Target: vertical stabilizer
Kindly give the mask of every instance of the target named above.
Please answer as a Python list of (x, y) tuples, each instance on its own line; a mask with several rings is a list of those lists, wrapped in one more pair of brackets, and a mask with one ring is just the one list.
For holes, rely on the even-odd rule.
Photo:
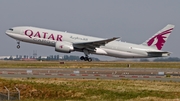
[(161, 50), (168, 38), (174, 28), (174, 25), (169, 24), (161, 30), (159, 31), (153, 36), (144, 42), (143, 45), (146, 45), (150, 47), (154, 48), (158, 50)]

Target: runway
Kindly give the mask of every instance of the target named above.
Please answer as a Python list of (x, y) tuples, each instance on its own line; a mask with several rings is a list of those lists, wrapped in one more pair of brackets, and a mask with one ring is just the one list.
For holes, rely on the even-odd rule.
[(167, 81), (171, 81), (180, 82), (180, 69), (174, 68), (101, 68), (95, 67), (97, 68), (44, 68), (38, 69), (32, 68), (24, 69), (26, 68), (18, 69), (14, 69), (10, 68), (6, 69), (0, 69), (0, 77), (11, 78), (62, 78), (81, 79), (123, 79), (128, 79), (147, 80), (152, 80)]

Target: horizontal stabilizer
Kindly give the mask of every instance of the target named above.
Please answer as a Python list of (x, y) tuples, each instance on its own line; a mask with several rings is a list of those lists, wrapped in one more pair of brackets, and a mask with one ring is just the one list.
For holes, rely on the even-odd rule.
[(168, 52), (147, 52), (148, 54), (148, 56), (153, 57), (163, 57), (170, 56), (170, 53)]

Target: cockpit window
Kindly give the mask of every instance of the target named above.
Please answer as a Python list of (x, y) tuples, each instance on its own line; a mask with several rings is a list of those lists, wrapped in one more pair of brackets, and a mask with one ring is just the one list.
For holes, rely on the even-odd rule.
[(13, 31), (13, 29), (11, 27), (9, 30)]

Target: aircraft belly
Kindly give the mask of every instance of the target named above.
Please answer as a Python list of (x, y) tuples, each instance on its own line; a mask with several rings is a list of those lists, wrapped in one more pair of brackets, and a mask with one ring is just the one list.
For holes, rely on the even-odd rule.
[(96, 48), (94, 52), (91, 53), (95, 54), (102, 55), (107, 55), (107, 52), (104, 50), (100, 48)]

